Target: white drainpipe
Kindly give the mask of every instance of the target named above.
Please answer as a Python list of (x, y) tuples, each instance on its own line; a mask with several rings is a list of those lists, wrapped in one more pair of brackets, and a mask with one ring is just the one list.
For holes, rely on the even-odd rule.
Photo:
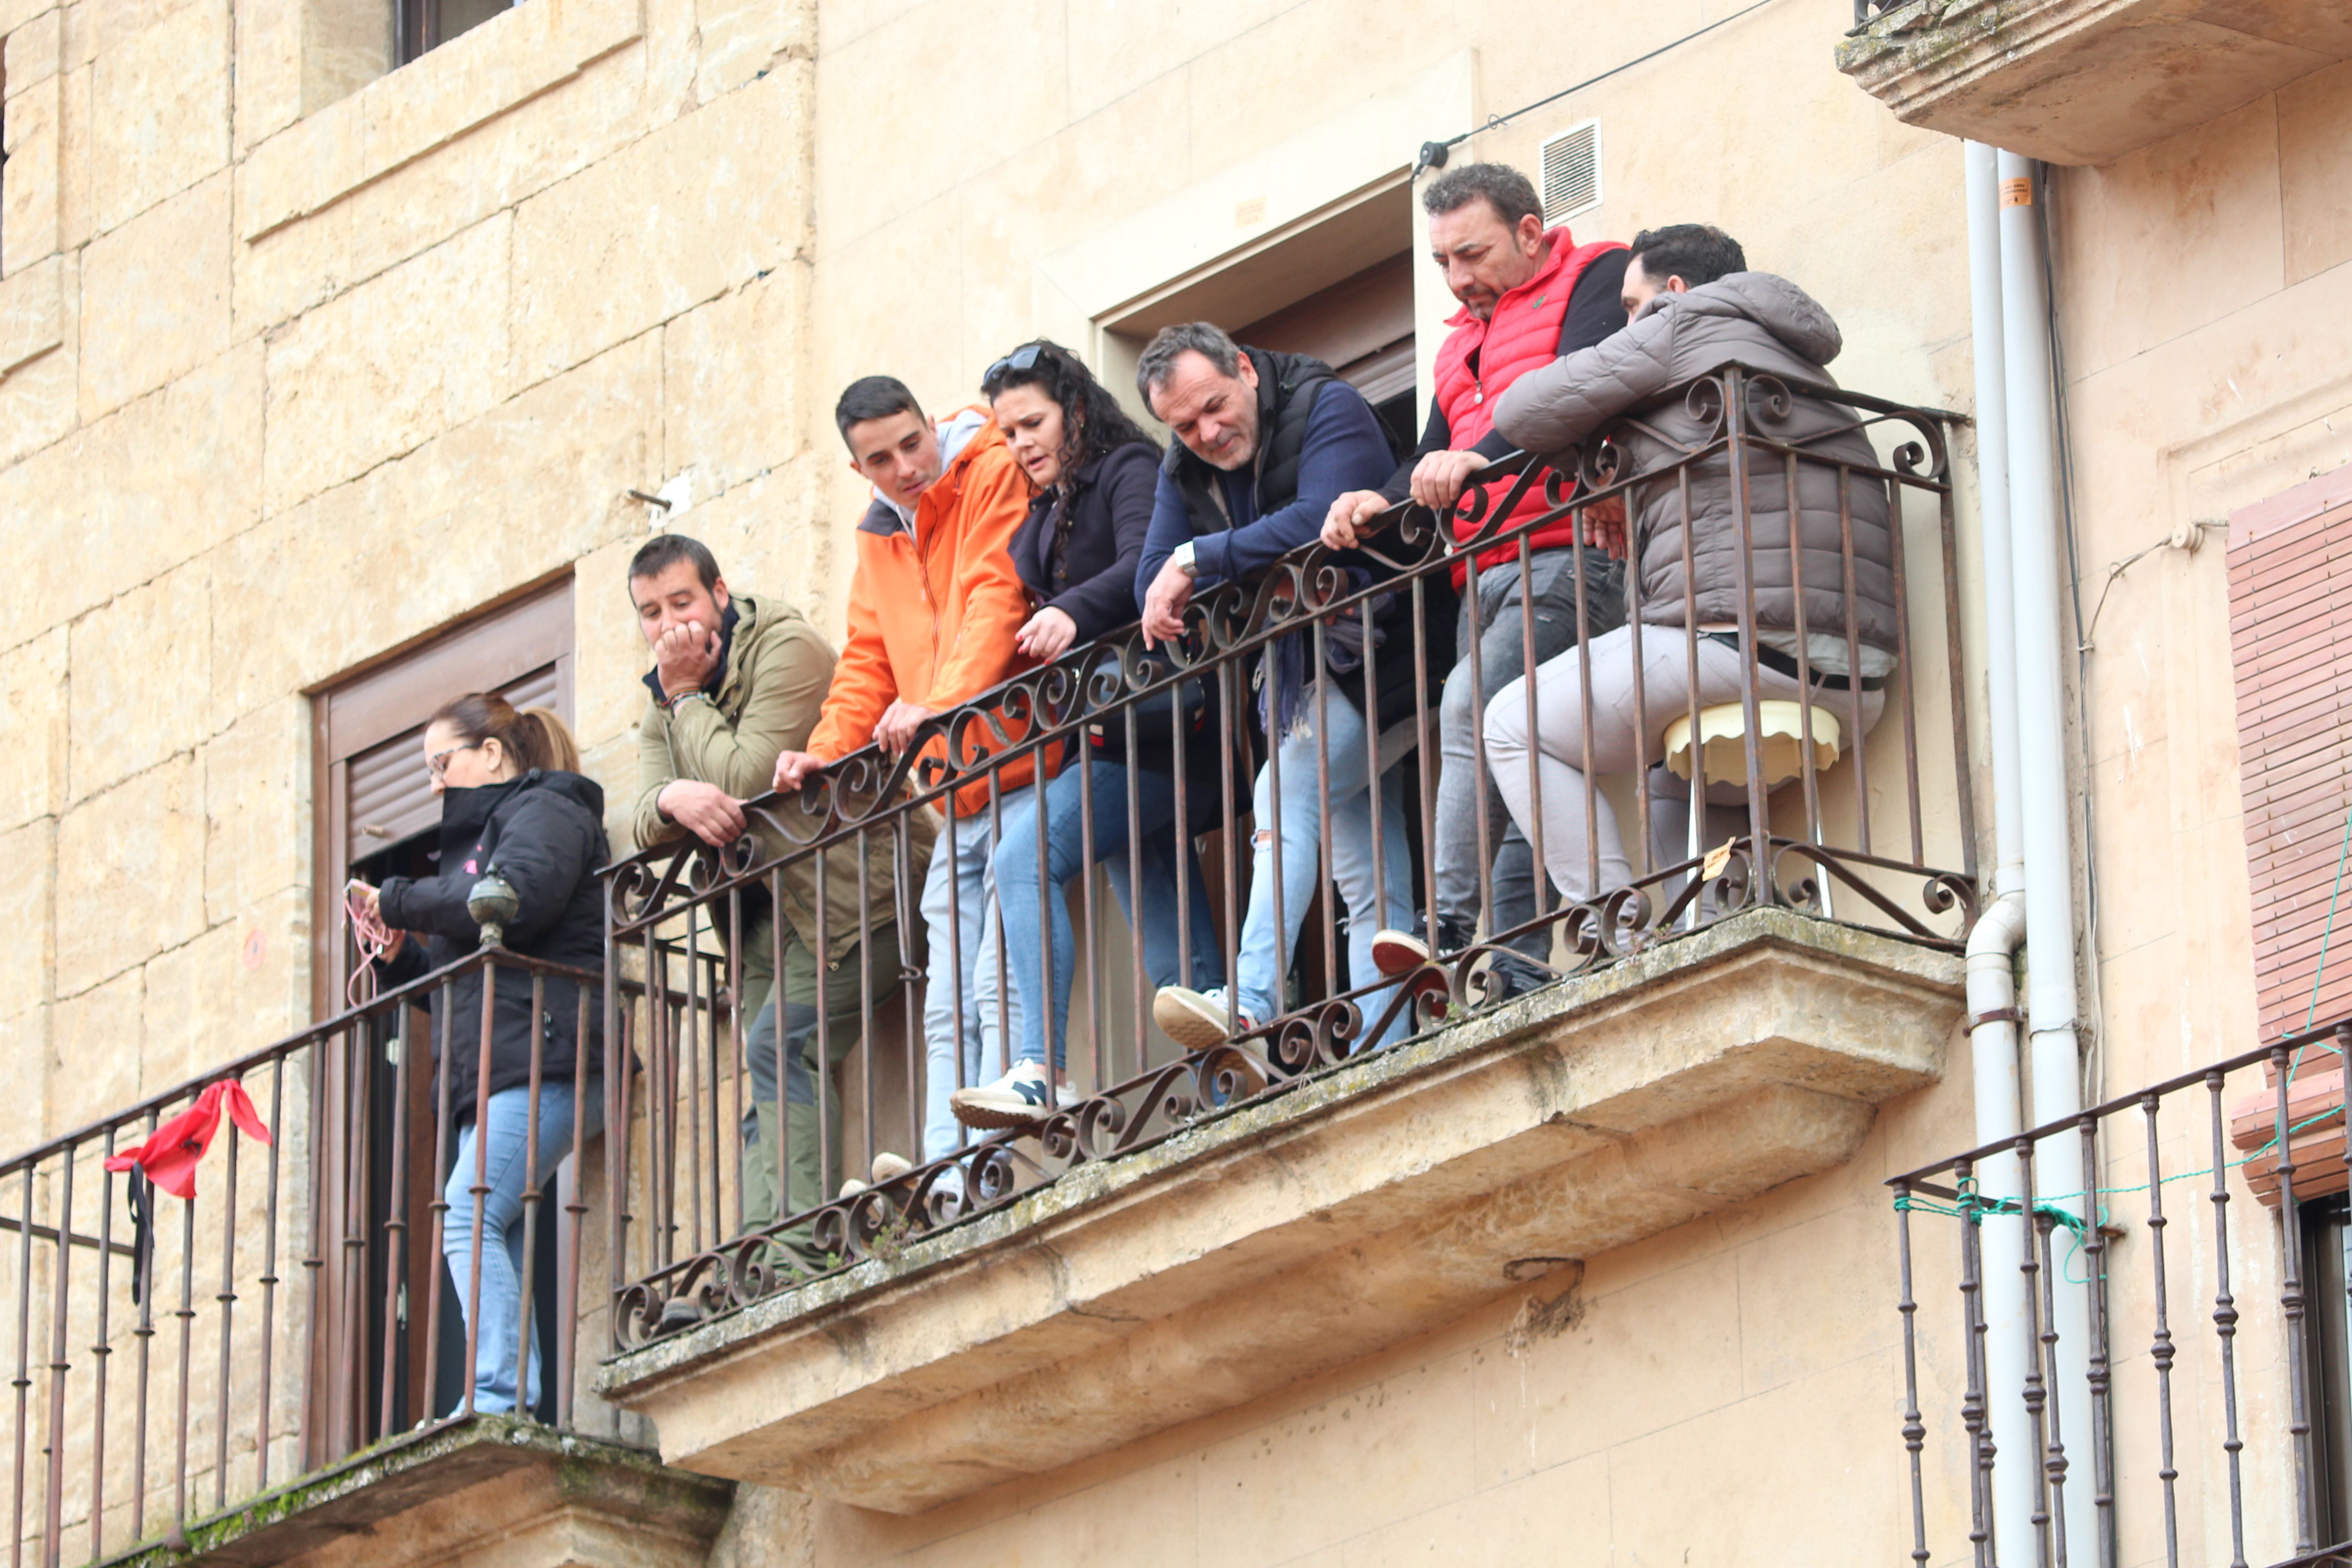
[[(1995, 898), (1968, 934), (1966, 973), (1978, 1144), (2011, 1137), (2022, 1130), (2014, 956), (2025, 935), (2023, 834), (2018, 747), (2018, 671), (2008, 463), (2008, 426), (1996, 152), (1974, 141), (1965, 145), (1976, 402), (1976, 421), (1996, 845)], [(2036, 1456), (2032, 1425), (2021, 1396), (2032, 1353), (2024, 1278), (2013, 1266), (2025, 1243), (2022, 1219), (1993, 1216), (1983, 1225), (1985, 1346), (1988, 1410), (1995, 1457), (1992, 1489), (1996, 1557), (2005, 1549), (2011, 1564), (2028, 1561), (2032, 1550)], [(2011, 1198), (2020, 1191), (2018, 1162), (2012, 1153), (1988, 1158), (1976, 1172), (1983, 1194)]]
[[(2000, 231), (2018, 694), (2018, 749), (2025, 877), (2032, 1118), (2042, 1124), (2075, 1114), (2083, 1109), (2069, 795), (2065, 760), (2054, 372), (2048, 336), (2048, 299), (2032, 161), (2005, 151), (1999, 153)], [(2062, 1230), (2053, 1247), (2053, 1328), (2058, 1342), (2048, 1410), (2066, 1453), (2064, 1560), (2084, 1568), (2098, 1565), (2094, 1449), (2085, 1375), (2091, 1316), (2088, 1292), (2064, 1274), (2082, 1269), (2082, 1255)], [(2059, 1201), (2089, 1222), (2080, 1140), (2065, 1135), (2046, 1140), (2035, 1152), (2036, 1198)], [(2003, 1552), (2013, 1565), (2029, 1559), (2011, 1544)]]

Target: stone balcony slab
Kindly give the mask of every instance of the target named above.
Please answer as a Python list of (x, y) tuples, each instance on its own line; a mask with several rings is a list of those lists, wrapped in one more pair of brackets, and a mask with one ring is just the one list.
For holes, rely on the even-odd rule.
[(1963, 1011), (1958, 957), (1776, 910), (1760, 910), (1204, 1121), (1150, 1148), (1072, 1171), (1002, 1209), (611, 1361), (597, 1376), (605, 1396), (654, 1420), (667, 1464), (904, 1513), (1081, 1459), (1239, 1404), (1446, 1323), (1553, 1268), (1639, 1240), (1851, 1159), (1881, 1102), (1935, 1081)]
[(114, 1560), (121, 1568), (416, 1568), (463, 1560), (511, 1568), (702, 1568), (730, 1506), (734, 1488), (724, 1480), (668, 1469), (638, 1449), (566, 1434), (510, 1417), (480, 1415), (452, 1426), (394, 1438), (191, 1529), (185, 1544), (154, 1544)]
[(1993, 144), (2058, 164), (2099, 164), (2242, 107), (2286, 83), (2352, 56), (2352, 0), (1911, 0), (1885, 10), (1836, 47), (1837, 65), (1907, 123)]

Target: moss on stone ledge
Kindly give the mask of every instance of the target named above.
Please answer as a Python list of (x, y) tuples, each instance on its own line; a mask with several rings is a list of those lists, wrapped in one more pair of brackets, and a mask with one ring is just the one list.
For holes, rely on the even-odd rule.
[(265, 1537), (309, 1532), (307, 1523), (324, 1534), (348, 1533), (507, 1470), (534, 1466), (552, 1469), (562, 1496), (584, 1500), (625, 1496), (635, 1510), (704, 1521), (715, 1531), (732, 1492), (730, 1482), (669, 1469), (653, 1455), (624, 1445), (563, 1433), (513, 1415), (483, 1414), (420, 1432), (398, 1434), (226, 1511), (189, 1525), (184, 1541), (153, 1540), (107, 1560), (124, 1568), (170, 1568), (206, 1562), (278, 1561), (294, 1551), (273, 1551)]

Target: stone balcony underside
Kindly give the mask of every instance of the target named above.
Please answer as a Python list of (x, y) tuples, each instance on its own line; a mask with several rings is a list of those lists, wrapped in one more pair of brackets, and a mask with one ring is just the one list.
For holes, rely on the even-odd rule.
[(2241, 107), (2289, 82), (2352, 56), (2352, 0), (1912, 0), (1874, 18), (1866, 31), (1838, 45), (1837, 65), (1906, 121), (2062, 164), (2098, 164)]
[(463, 1561), (494, 1560), (504, 1568), (702, 1568), (728, 1513), (734, 1488), (728, 1482), (666, 1468), (642, 1451), (553, 1431), (511, 1417), (478, 1416), (442, 1429), (395, 1437), (343, 1463), (265, 1495), (218, 1519), (191, 1528), (186, 1545), (152, 1545), (116, 1561), (124, 1568), (418, 1568)]
[(1457, 1028), (1370, 1058), (1124, 1158), (1081, 1167), (1004, 1210), (614, 1361), (598, 1378), (607, 1396), (654, 1419), (667, 1463), (903, 1513), (1059, 1467), (1244, 1402), (1444, 1323), (1517, 1287), (1549, 1259), (1580, 1258), (1633, 1242), (1851, 1158), (1881, 1101), (1934, 1081), (1961, 1013), (1958, 958), (1776, 910), (1758, 910), (1595, 975), (1550, 988)]

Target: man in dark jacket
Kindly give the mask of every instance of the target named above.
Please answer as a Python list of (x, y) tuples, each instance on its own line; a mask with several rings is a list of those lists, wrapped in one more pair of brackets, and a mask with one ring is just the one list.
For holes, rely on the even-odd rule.
[[(1769, 374), (1825, 384), (1842, 338), (1829, 313), (1790, 280), (1747, 269), (1739, 246), (1718, 230), (1684, 224), (1636, 237), (1624, 287), (1632, 324), (1602, 343), (1522, 376), (1500, 399), (1496, 426), (1514, 443), (1538, 453), (1563, 454), (1630, 413), (1641, 419), (1614, 426), (1635, 478), (1631, 531), (1643, 626), (1659, 628), (1643, 638), (1637, 706), (1630, 627), (1546, 662), (1537, 671), (1534, 730), (1523, 683), (1514, 682), (1489, 701), (1485, 730), (1495, 782), (1524, 831), (1533, 816), (1531, 778), (1540, 776), (1545, 854), (1553, 880), (1569, 898), (1590, 899), (1632, 879), (1613, 811), (1605, 793), (1591, 792), (1599, 839), (1588, 838), (1584, 754), (1600, 772), (1632, 772), (1639, 755), (1660, 758), (1664, 728), (1694, 707), (1739, 702), (1751, 682), (1761, 699), (1792, 700), (1808, 698), (1852, 727), (1848, 747), (1877, 720), (1897, 643), (1889, 501), (1884, 482), (1866, 476), (1880, 461), (1849, 410), (1801, 394), (1780, 407), (1751, 388), (1746, 429), (1802, 453), (1793, 498), (1782, 452), (1755, 452), (1739, 486), (1725, 452), (1699, 461), (1684, 481), (1672, 468), (1680, 456), (1720, 438), (1703, 404), (1663, 395), (1734, 362)], [(1654, 845), (1659, 856), (1679, 860), (1688, 843), (1675, 784), (1662, 767), (1653, 772)], [(1742, 543), (1738, 508), (1742, 488), (1748, 498), (1744, 563), (1755, 592), (1754, 647), (1742, 647)], [(1744, 779), (1712, 784), (1708, 798), (1719, 804), (1745, 798)], [(1592, 703), (1588, 715), (1580, 693), (1589, 668)], [(1851, 524), (1852, 561), (1842, 541)]]
[[(1613, 240), (1578, 246), (1568, 227), (1545, 228), (1538, 193), (1525, 174), (1504, 164), (1474, 163), (1450, 168), (1423, 192), (1433, 258), (1461, 306), (1437, 354), (1428, 426), (1420, 445), (1381, 489), (1348, 492), (1335, 501), (1322, 537), (1334, 549), (1355, 545), (1357, 527), (1407, 496), (1444, 514), (1488, 462), (1515, 449), (1491, 424), (1495, 402), (1521, 374), (1598, 343), (1627, 324), (1622, 296), (1628, 250)], [(1579, 546), (1573, 516), (1562, 516), (1517, 538), (1478, 551), (1475, 602), (1465, 596), (1456, 633), (1456, 660), (1439, 709), (1443, 759), (1433, 815), (1436, 921), (1433, 943), (1408, 931), (1381, 931), (1378, 956), (1392, 973), (1472, 944), (1483, 912), (1490, 936), (1532, 921), (1538, 913), (1532, 849), (1489, 784), (1477, 740), (1484, 699), (1576, 643), (1580, 632), (1596, 637), (1623, 624), (1622, 565), (1591, 542)], [(1456, 542), (1537, 521), (1553, 509), (1535, 484), (1507, 519), (1454, 520)], [(1498, 955), (1494, 973), (1503, 996), (1540, 982), (1548, 971)], [(1538, 928), (1509, 944), (1539, 963), (1550, 954), (1550, 929)], [(1508, 497), (1509, 480), (1484, 486), (1490, 509)], [(1467, 590), (1465, 565), (1456, 564), (1454, 585)], [(1490, 846), (1492, 860), (1481, 867), (1480, 845)], [(1522, 626), (1523, 595), (1532, 625)]]
[[(1379, 759), (1385, 773), (1412, 740), (1416, 693), (1411, 675), (1414, 636), (1404, 598), (1391, 602), (1377, 648), (1365, 648), (1358, 615), (1339, 616), (1325, 632), (1328, 681), (1307, 668), (1314, 639), (1303, 631), (1275, 643), (1264, 658), (1262, 718), (1274, 753), (1254, 789), (1254, 868), (1249, 907), (1236, 952), (1234, 993), (1165, 986), (1158, 993), (1153, 1016), (1173, 1040), (1201, 1050), (1278, 1016), (1292, 943), (1309, 899), (1322, 881), (1322, 815), (1328, 801), (1333, 863), (1328, 869), (1349, 909), (1349, 988), (1378, 983), (1371, 933), (1381, 926), (1411, 926), (1411, 871), (1400, 778), (1378, 776), (1368, 761), (1368, 725), (1391, 730)], [(1179, 439), (1163, 464), (1137, 583), (1147, 642), (1181, 637), (1183, 611), (1196, 587), (1251, 577), (1318, 536), (1334, 499), (1346, 490), (1381, 484), (1395, 462), (1370, 404), (1318, 360), (1241, 347), (1207, 322), (1165, 328), (1139, 360), (1138, 389)], [(1377, 992), (1361, 999), (1369, 1017), (1386, 1004)]]
[[(741, 802), (766, 793), (780, 753), (805, 744), (834, 675), (835, 654), (815, 627), (784, 599), (731, 594), (712, 554), (699, 541), (667, 533), (648, 541), (632, 558), (627, 586), (656, 666), (644, 679), (651, 700), (638, 727), (638, 790), (633, 828), (639, 848), (693, 837), (719, 848), (753, 831), (764, 860), (819, 831), (790, 797), (747, 816)], [(819, 912), (815, 855), (791, 859), (773, 877), (782, 896), (782, 1123), (778, 1121), (777, 914), (764, 886), (746, 894), (739, 968), (751, 1103), (743, 1115), (742, 1226), (753, 1230), (825, 1201), (832, 1173), (821, 1170), (822, 1150), (840, 1150), (838, 1096), (823, 1095), (829, 1135), (820, 1139), (818, 1037), (836, 1062), (861, 1038), (867, 975), (877, 1005), (897, 988), (902, 973), (891, 841), (878, 834), (865, 857), (866, 905), (860, 909), (857, 856), (848, 845), (826, 852), (826, 909)], [(723, 942), (730, 924), (720, 904), (710, 910)], [(778, 1154), (789, 1156), (780, 1208)]]

